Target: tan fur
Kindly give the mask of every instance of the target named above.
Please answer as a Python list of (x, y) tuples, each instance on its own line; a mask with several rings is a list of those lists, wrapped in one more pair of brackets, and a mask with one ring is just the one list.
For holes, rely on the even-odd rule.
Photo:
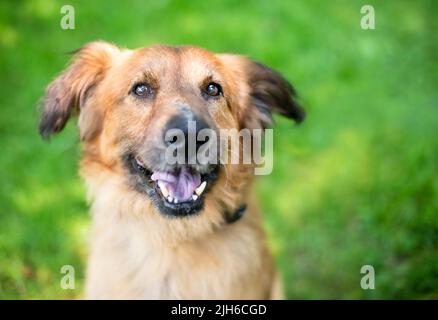
[[(44, 136), (60, 131), (71, 114), (79, 113), (79, 129), (83, 144), (83, 157), (81, 163), (81, 174), (86, 182), (92, 215), (92, 231), (86, 281), (86, 298), (98, 299), (278, 299), (283, 297), (280, 280), (266, 245), (257, 204), (251, 190), (253, 165), (224, 165), (217, 181), (206, 197), (204, 209), (198, 215), (173, 219), (160, 214), (146, 195), (134, 190), (130, 184), (120, 156), (125, 150), (138, 149), (147, 157), (151, 157), (162, 127), (175, 112), (174, 103), (185, 103), (190, 105), (194, 112), (207, 113), (218, 128), (263, 128), (271, 119), (252, 106), (250, 99), (253, 83), (268, 98), (266, 103), (281, 104), (284, 98), (293, 108), (290, 89), (279, 75), (252, 63), (248, 58), (231, 55), (216, 55), (199, 48), (158, 46), (135, 50), (122, 50), (104, 42), (95, 42), (87, 45), (78, 52), (72, 65), (49, 86), (46, 95), (45, 108), (40, 130)], [(226, 96), (205, 110), (203, 98), (195, 90), (205, 77), (214, 77), (221, 81)], [(145, 78), (159, 89), (159, 94), (146, 107), (126, 94), (136, 80)], [(232, 224), (226, 223), (224, 213), (236, 210), (242, 204), (249, 205), (243, 218)], [(273, 96), (269, 96), (273, 90), (283, 90)], [(278, 87), (271, 83), (278, 80)]]
[[(87, 298), (148, 299), (263, 299), (270, 298), (275, 272), (272, 260), (265, 246), (265, 240), (260, 223), (260, 217), (254, 205), (250, 203), (247, 214), (235, 224), (227, 225), (220, 220), (211, 222), (201, 215), (183, 220), (170, 220), (157, 214), (152, 206), (145, 206), (143, 197), (125, 188), (118, 177), (108, 174), (105, 179), (93, 184), (96, 180), (88, 178), (90, 195), (94, 200), (92, 208), (93, 216), (93, 232), (87, 276)], [(207, 205), (204, 214), (214, 214), (213, 209)]]

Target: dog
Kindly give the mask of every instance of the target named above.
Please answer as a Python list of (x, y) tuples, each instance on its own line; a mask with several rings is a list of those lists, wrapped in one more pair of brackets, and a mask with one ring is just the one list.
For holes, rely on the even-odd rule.
[(192, 46), (171, 46), (159, 45), (133, 50), (123, 49), (102, 40), (87, 44), (75, 52), (71, 64), (47, 86), (42, 104), (42, 114), (39, 129), (41, 136), (46, 139), (62, 130), (69, 118), (76, 116), (82, 147), (80, 173), (85, 182), (92, 215), (91, 240), (86, 274), (85, 297), (90, 299), (283, 299), (282, 284), (267, 246), (256, 198), (251, 191), (254, 164), (215, 164), (171, 165), (164, 161), (163, 155), (169, 143), (163, 136), (168, 129), (180, 129), (186, 134), (189, 119), (197, 125), (197, 129), (266, 129), (272, 125), (272, 113), (276, 112), (300, 123), (306, 114), (297, 101), (295, 90), (285, 78), (275, 71), (244, 56), (229, 54), (217, 54)]

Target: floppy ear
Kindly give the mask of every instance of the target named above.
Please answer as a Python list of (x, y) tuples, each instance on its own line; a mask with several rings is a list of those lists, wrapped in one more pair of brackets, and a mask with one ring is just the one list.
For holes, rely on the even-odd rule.
[(220, 56), (226, 67), (231, 68), (236, 82), (235, 84), (240, 92), (238, 94), (238, 100), (246, 102), (241, 107), (239, 118), (243, 126), (249, 128), (260, 127), (264, 129), (272, 125), (272, 112), (276, 112), (284, 116), (292, 119), (299, 123), (303, 121), (305, 117), (305, 112), (299, 104), (298, 105), (296, 91), (292, 86), (282, 75), (262, 64), (251, 60), (242, 56), (225, 54)]
[[(87, 100), (92, 93), (92, 89), (96, 86), (103, 77), (106, 69), (110, 62), (111, 56), (119, 50), (113, 45), (103, 42), (91, 42), (75, 52), (73, 61), (67, 69), (54, 80), (49, 85), (46, 90), (43, 105), (43, 112), (39, 127), (39, 132), (43, 138), (48, 138), (51, 134), (60, 132), (64, 127), (67, 121), (72, 114), (80, 113), (84, 111)], [(93, 119), (83, 117), (80, 115), (81, 138), (86, 139), (91, 138), (96, 132), (100, 126), (98, 113), (94, 110), (86, 110), (87, 115), (91, 116)]]

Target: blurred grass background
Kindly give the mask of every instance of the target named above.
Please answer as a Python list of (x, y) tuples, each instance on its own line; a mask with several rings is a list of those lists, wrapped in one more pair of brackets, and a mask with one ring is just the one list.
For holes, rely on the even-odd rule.
[[(158, 43), (197, 45), (214, 51), (246, 54), (279, 70), (296, 86), (309, 116), (302, 126), (296, 127), (286, 120), (278, 118), (274, 135), (275, 143), (274, 170), (272, 175), (259, 178), (256, 187), (260, 197), (270, 242), (284, 277), (288, 298), (368, 298), (438, 298), (438, 231), (437, 174), (438, 152), (437, 71), (436, 1), (284, 1), (280, 0), (254, 1), (211, 0), (207, 1), (49, 1), (0, 1), (0, 211), (0, 298), (79, 298), (82, 292), (89, 220), (83, 185), (77, 174), (77, 164), (80, 154), (76, 129), (73, 122), (47, 145), (37, 135), (38, 114), (36, 105), (46, 86), (70, 59), (65, 53), (93, 40), (101, 39), (132, 48)], [(360, 7), (365, 4), (374, 4), (376, 15), (376, 30), (365, 31), (360, 28)], [(61, 265), (72, 264), (76, 269), (76, 290), (62, 290), (59, 285)], [(376, 275), (376, 289), (365, 291), (360, 288), (360, 267), (366, 264), (374, 265)], [(71, 3), (76, 11), (76, 30), (60, 29), (60, 7)]]

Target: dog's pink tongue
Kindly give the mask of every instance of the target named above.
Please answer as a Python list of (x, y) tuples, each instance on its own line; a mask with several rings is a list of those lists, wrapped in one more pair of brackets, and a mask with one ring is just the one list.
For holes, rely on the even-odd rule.
[(201, 181), (201, 177), (198, 172), (190, 173), (186, 167), (182, 167), (180, 171), (176, 173), (163, 172), (157, 171), (152, 174), (151, 179), (158, 182), (161, 181), (166, 187), (171, 197), (180, 201), (185, 201), (190, 200), (193, 194), (195, 189), (200, 185)]

